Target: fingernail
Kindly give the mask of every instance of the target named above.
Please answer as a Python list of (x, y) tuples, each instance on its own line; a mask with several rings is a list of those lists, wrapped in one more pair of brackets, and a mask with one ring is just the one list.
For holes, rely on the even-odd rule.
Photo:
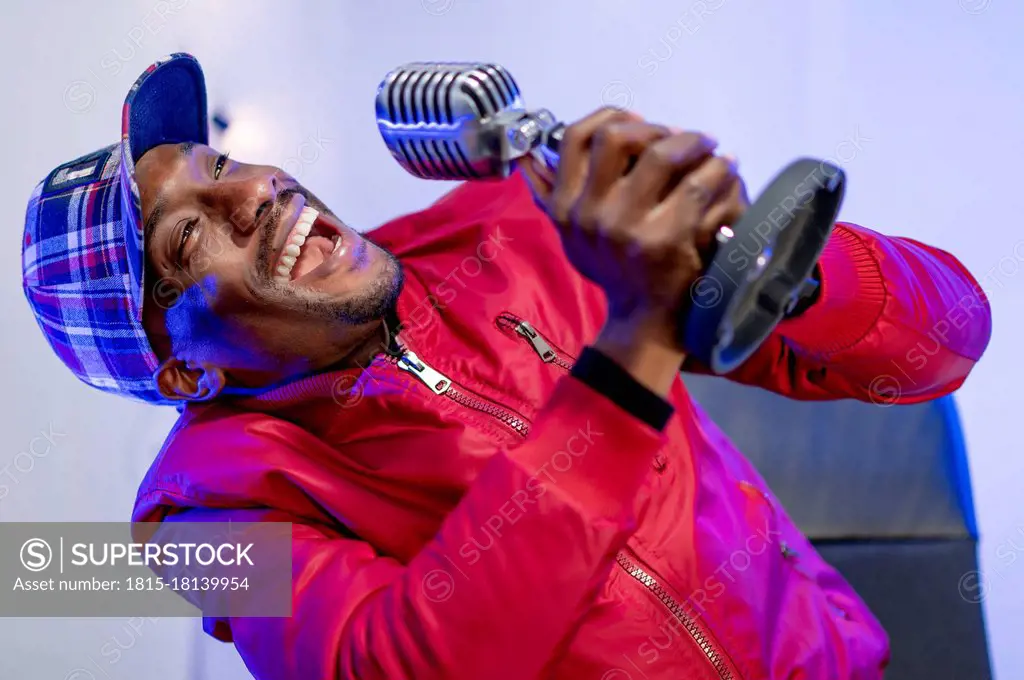
[(738, 158), (733, 154), (725, 154), (721, 157), (730, 163), (734, 167), (738, 167)]

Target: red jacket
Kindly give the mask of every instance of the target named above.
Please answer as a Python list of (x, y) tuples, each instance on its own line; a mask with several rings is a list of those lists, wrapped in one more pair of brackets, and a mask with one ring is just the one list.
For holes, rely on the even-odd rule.
[[(427, 210), (392, 221), (370, 235), (404, 261), (407, 283), (399, 303), (402, 343), (418, 357), (424, 382), (384, 354), (366, 368), (316, 375), (241, 401), (187, 407), (140, 487), (133, 521), (158, 521), (169, 516), (294, 522), (292, 618), (205, 620), (208, 633), (234, 643), (254, 676), (269, 679), (446, 679), (699, 680), (779, 678), (880, 678), (889, 654), (886, 633), (855, 593), (812, 549), (752, 467), (676, 382), (671, 398), (676, 411), (660, 433), (567, 373), (583, 347), (597, 335), (605, 313), (603, 294), (571, 269), (556, 234), (517, 175), (504, 183), (463, 185)], [(974, 280), (954, 257), (923, 244), (838, 224), (821, 260), (823, 287), (819, 302), (797, 319), (788, 320), (731, 379), (804, 400), (897, 398), (903, 404), (933, 399), (958, 388), (989, 342), (990, 310)], [(540, 335), (529, 342), (522, 321)]]

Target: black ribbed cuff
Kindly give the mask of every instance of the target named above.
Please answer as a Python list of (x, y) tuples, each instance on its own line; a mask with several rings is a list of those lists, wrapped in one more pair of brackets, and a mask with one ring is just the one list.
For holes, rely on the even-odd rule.
[(591, 347), (586, 347), (571, 370), (572, 376), (608, 398), (625, 411), (659, 431), (663, 431), (674, 412), (673, 406), (667, 401), (641, 384), (621, 366), (599, 351)]

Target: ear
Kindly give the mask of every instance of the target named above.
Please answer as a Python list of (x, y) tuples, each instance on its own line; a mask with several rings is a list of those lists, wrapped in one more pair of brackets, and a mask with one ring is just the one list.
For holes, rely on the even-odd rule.
[(208, 401), (213, 399), (226, 387), (226, 379), (223, 370), (210, 364), (191, 364), (175, 357), (166, 360), (155, 373), (158, 389), (163, 396), (169, 399), (183, 401)]

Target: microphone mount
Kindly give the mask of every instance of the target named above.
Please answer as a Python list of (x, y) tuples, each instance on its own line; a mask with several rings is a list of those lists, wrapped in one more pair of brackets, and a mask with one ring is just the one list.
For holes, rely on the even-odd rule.
[(491, 158), (496, 177), (507, 178), (515, 171), (515, 162), (531, 154), (553, 168), (558, 162), (558, 149), (565, 127), (547, 108), (532, 111), (518, 110), (507, 110), (499, 112), (480, 122), (477, 133), (482, 150)]

